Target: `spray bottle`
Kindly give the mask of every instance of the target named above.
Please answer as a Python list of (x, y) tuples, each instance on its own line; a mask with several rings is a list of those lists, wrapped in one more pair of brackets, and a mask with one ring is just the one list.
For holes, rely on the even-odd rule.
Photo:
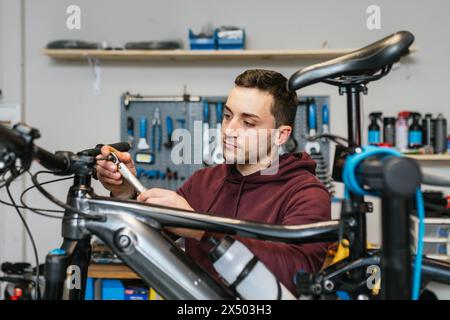
[(220, 241), (212, 237), (207, 239), (213, 246), (209, 253), (209, 257), (212, 262), (215, 269), (224, 280), (228, 287), (235, 291), (242, 299), (251, 300), (259, 299), (270, 300), (293, 300), (297, 298), (281, 283), (280, 283), (269, 269), (242, 243), (227, 236)]
[(396, 122), (396, 118), (394, 117), (384, 117), (383, 120), (383, 142), (391, 146), (395, 146), (396, 140), (395, 130)]
[(382, 113), (380, 112), (373, 112), (369, 114), (369, 116), (371, 122), (368, 128), (368, 144), (373, 145), (377, 145), (382, 142), (381, 141), (381, 128), (379, 124), (378, 125), (378, 121), (381, 121)]
[(421, 114), (416, 112), (414, 112), (410, 114), (410, 116), (412, 118), (412, 122), (409, 128), (408, 139), (408, 144), (409, 148), (414, 149), (421, 147), (423, 145), (422, 134), (422, 128), (420, 124)]
[(408, 120), (410, 113), (411, 112), (404, 111), (400, 112), (399, 112), (396, 124), (396, 146), (400, 151), (404, 151), (408, 149)]

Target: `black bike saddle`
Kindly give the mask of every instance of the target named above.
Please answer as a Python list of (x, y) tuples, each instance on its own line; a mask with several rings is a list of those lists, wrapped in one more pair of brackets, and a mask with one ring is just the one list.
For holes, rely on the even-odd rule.
[(389, 67), (403, 56), (409, 54), (409, 48), (414, 40), (413, 34), (407, 31), (399, 31), (367, 46), (337, 58), (300, 69), (290, 77), (288, 84), (288, 90), (293, 91), (298, 90), (307, 86), (323, 81), (336, 79), (347, 76), (362, 75), (372, 76), (379, 71)]

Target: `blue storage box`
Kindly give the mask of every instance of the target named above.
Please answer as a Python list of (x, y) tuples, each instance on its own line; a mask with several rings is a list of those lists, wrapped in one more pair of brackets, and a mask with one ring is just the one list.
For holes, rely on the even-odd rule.
[(121, 281), (120, 280), (112, 279), (102, 279), (102, 300), (124, 300), (125, 298), (125, 292), (124, 287)]
[(216, 49), (216, 36), (215, 38), (216, 33), (215, 33), (210, 37), (205, 37), (194, 34), (190, 28), (189, 30), (189, 35), (190, 49), (193, 50), (212, 50)]
[(245, 48), (245, 29), (237, 28), (233, 30), (226, 30), (217, 28), (215, 31), (215, 37), (217, 40), (217, 50), (241, 50)]
[(86, 285), (85, 296), (85, 300), (94, 300), (94, 281), (95, 279), (88, 277), (87, 280)]

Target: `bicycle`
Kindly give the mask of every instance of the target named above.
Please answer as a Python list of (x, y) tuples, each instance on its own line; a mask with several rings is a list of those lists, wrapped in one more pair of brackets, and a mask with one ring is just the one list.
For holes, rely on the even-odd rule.
[[(45, 299), (66, 299), (83, 300), (90, 257), (90, 239), (94, 235), (101, 239), (117, 256), (147, 283), (167, 299), (234, 299), (239, 297), (237, 293), (228, 289), (204, 271), (178, 247), (176, 243), (162, 229), (166, 227), (190, 228), (244, 237), (298, 244), (303, 243), (341, 241), (344, 237), (350, 241), (350, 257), (314, 275), (299, 273), (296, 282), (300, 294), (307, 295), (317, 298), (335, 298), (338, 290), (345, 289), (356, 294), (361, 290), (365, 281), (364, 267), (370, 265), (381, 265), (383, 283), (381, 297), (388, 299), (409, 299), (411, 295), (411, 255), (409, 251), (409, 212), (408, 203), (413, 193), (424, 179), (435, 183), (434, 177), (422, 174), (415, 160), (384, 154), (359, 159), (350, 177), (365, 185), (377, 190), (385, 186), (384, 174), (407, 176), (410, 186), (388, 182), (388, 189), (383, 190), (383, 250), (366, 250), (365, 212), (369, 209), (362, 196), (352, 189), (343, 203), (342, 219), (306, 225), (292, 226), (272, 225), (218, 217), (206, 214), (141, 203), (133, 200), (120, 200), (96, 195), (91, 185), (99, 148), (89, 149), (74, 153), (65, 151), (54, 154), (33, 144), (39, 136), (39, 131), (19, 123), (12, 130), (0, 124), (0, 172), (10, 175), (2, 186), (8, 186), (15, 178), (29, 169), (33, 160), (39, 161), (49, 172), (60, 176), (73, 175), (73, 183), (68, 192), (66, 202), (59, 201), (44, 189), (38, 179), (42, 171), (32, 174), (32, 183), (43, 195), (63, 209), (62, 230), (63, 242), (60, 249), (54, 250), (47, 255), (45, 265)], [(341, 93), (347, 94), (349, 131), (348, 144), (340, 149), (335, 166), (337, 172), (344, 170), (345, 156), (361, 153), (360, 92), (366, 92), (366, 83), (382, 78), (388, 73), (393, 63), (399, 60), (407, 51), (413, 40), (413, 36), (407, 32), (395, 34), (345, 56), (301, 70), (289, 79), (289, 89), (296, 90), (321, 81), (339, 86)], [(428, 279), (450, 284), (450, 264), (423, 259), (422, 275)], [(74, 266), (80, 270), (82, 286), (68, 289), (65, 285), (67, 269)], [(125, 144), (114, 144), (118, 151), (127, 151), (129, 146)], [(339, 137), (328, 134), (326, 138), (338, 141)], [(39, 209), (24, 207), (39, 213)], [(404, 168), (401, 172), (393, 169)]]

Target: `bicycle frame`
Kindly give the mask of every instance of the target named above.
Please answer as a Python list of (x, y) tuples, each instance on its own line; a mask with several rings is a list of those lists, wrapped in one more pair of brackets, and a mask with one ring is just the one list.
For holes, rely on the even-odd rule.
[[(90, 241), (92, 234), (98, 237), (150, 286), (167, 299), (233, 299), (233, 295), (200, 267), (175, 244), (173, 240), (163, 232), (163, 226), (189, 228), (262, 239), (301, 243), (328, 241), (338, 240), (339, 221), (334, 221), (298, 226), (276, 226), (218, 217), (165, 207), (154, 206), (133, 201), (122, 201), (112, 198), (96, 196), (90, 186), (90, 179), (75, 177), (75, 182), (68, 194), (67, 203), (89, 214), (96, 214), (105, 218), (101, 220), (78, 219), (77, 213), (67, 212), (62, 226), (63, 246), (64, 253), (50, 253), (46, 260), (46, 278), (45, 299), (60, 299), (65, 298), (79, 300), (83, 299), (90, 256)], [(81, 288), (65, 288), (66, 278), (66, 269), (75, 266), (81, 271)]]

